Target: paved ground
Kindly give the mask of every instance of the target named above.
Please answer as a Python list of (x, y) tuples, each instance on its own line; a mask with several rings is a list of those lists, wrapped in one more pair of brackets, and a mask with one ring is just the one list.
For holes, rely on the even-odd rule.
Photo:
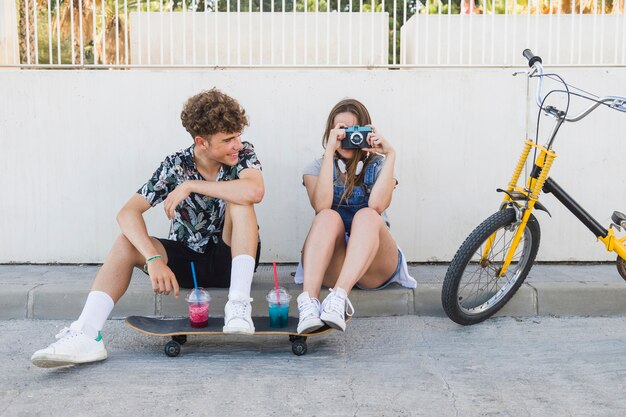
[(154, 338), (136, 333), (117, 320), (107, 322), (104, 334), (110, 358), (101, 363), (64, 369), (48, 370), (33, 367), (28, 359), (32, 352), (50, 342), (62, 321), (18, 320), (0, 321), (0, 376), (0, 416), (289, 416), (293, 415), (312, 416), (619, 416), (626, 415), (626, 321), (624, 317), (584, 318), (562, 318), (540, 317), (518, 319), (500, 317), (472, 327), (461, 327), (443, 318), (403, 316), (395, 317), (354, 319), (345, 334), (337, 332), (309, 340), (309, 353), (299, 358), (291, 354), (289, 343), (282, 337), (195, 338), (186, 344), (182, 356), (170, 359), (162, 354), (163, 338)]

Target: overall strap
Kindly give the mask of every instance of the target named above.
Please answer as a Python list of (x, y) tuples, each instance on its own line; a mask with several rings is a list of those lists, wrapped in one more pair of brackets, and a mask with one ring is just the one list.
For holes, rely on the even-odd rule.
[(376, 159), (367, 165), (366, 170), (364, 176), (364, 187), (368, 195), (370, 194), (373, 187), (376, 181), (377, 173), (379, 165), (385, 160), (381, 157), (375, 156)]

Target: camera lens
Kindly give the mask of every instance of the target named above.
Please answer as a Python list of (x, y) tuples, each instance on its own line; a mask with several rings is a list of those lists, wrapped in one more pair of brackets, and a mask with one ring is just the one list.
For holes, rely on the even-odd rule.
[(353, 145), (358, 146), (362, 143), (364, 139), (362, 134), (359, 132), (354, 132), (350, 137), (350, 141)]

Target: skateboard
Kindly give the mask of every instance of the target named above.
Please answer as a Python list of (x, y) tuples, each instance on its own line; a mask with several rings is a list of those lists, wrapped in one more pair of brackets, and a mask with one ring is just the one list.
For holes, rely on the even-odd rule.
[[(164, 353), (171, 358), (180, 355), (182, 345), (186, 343), (188, 335), (223, 335), (223, 319), (210, 319), (208, 327), (196, 328), (190, 326), (188, 318), (170, 319), (155, 318), (142, 316), (128, 316), (125, 321), (128, 326), (137, 331), (152, 336), (161, 336), (172, 337), (164, 346)], [(316, 331), (305, 334), (297, 334), (298, 318), (289, 317), (287, 326), (283, 328), (274, 328), (270, 327), (269, 317), (252, 317), (256, 332), (249, 336), (265, 335), (284, 335), (289, 336), (289, 340), (292, 344), (292, 352), (299, 357), (307, 353), (307, 338), (324, 334), (336, 329), (325, 325)]]

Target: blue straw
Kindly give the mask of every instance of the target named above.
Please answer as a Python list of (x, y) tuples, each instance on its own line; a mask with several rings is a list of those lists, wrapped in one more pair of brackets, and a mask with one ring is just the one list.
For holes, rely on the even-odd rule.
[(197, 282), (194, 263), (193, 261), (190, 262), (191, 266), (192, 274), (195, 290), (197, 303), (198, 305), (200, 304), (198, 287)]

